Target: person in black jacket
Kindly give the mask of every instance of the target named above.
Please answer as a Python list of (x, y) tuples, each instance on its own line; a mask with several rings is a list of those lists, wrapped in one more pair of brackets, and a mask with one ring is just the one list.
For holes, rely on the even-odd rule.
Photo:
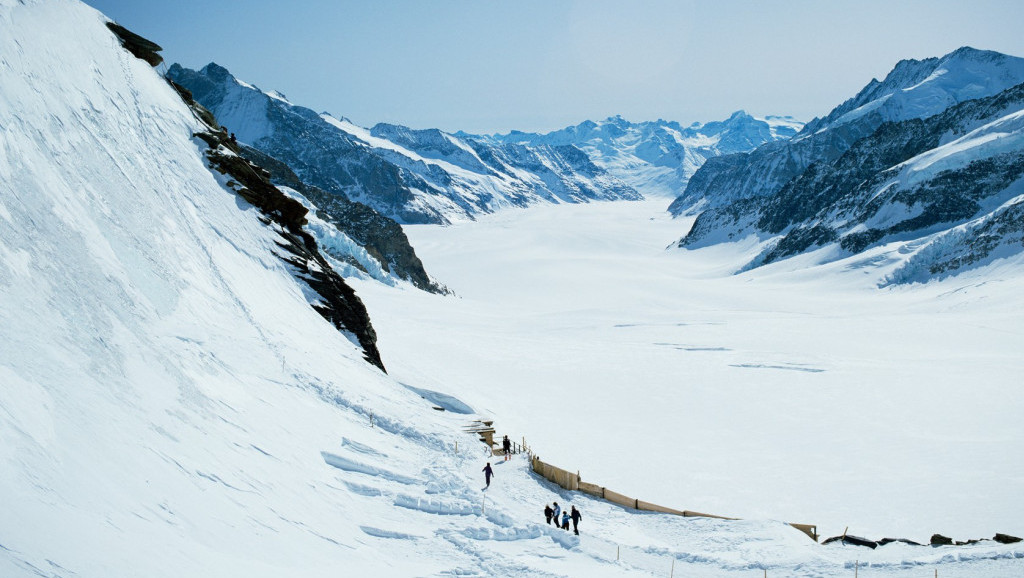
[(485, 473), (486, 488), (489, 488), (490, 482), (493, 475), (493, 471), (489, 462), (487, 462), (486, 467), (481, 470)]
[(579, 536), (578, 528), (578, 524), (582, 517), (581, 513), (572, 505), (571, 512), (571, 518), (573, 525), (574, 534)]
[(511, 451), (511, 443), (507, 435), (505, 435), (502, 442), (505, 462), (510, 459)]
[(550, 525), (554, 512), (550, 505), (546, 504), (544, 509), (544, 513), (546, 518), (546, 522)]

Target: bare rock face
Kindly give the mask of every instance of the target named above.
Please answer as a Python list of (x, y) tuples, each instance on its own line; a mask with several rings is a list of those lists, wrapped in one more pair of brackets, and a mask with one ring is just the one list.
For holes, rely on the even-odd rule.
[[(366, 360), (386, 372), (376, 345), (376, 335), (365, 306), (355, 292), (329, 264), (320, 251), (315, 239), (303, 230), (308, 210), (298, 201), (287, 196), (271, 182), (269, 172), (239, 155), (240, 149), (234, 138), (217, 121), (211, 112), (195, 101), (191, 92), (183, 86), (169, 80), (171, 86), (208, 129), (193, 135), (208, 144), (205, 154), (211, 169), (232, 178), (228, 184), (238, 195), (261, 211), (263, 223), (275, 228), (281, 240), (277, 243), (284, 252), (278, 255), (292, 267), (294, 277), (318, 294), (321, 300), (312, 307), (362, 348)], [(156, 52), (163, 50), (160, 46), (114, 23), (107, 23), (108, 28), (117, 36), (125, 50), (155, 66), (164, 61)]]
[(122, 26), (112, 22), (108, 22), (107, 26), (118, 38), (124, 48), (138, 58), (144, 60), (154, 67), (163, 62), (163, 58), (158, 53), (163, 49), (159, 45), (143, 37), (128, 30)]
[(231, 142), (226, 131), (210, 131), (195, 135), (211, 145), (205, 153), (212, 169), (233, 178), (228, 183), (240, 196), (260, 210), (268, 222), (278, 225), (282, 241), (277, 244), (286, 252), (278, 256), (294, 267), (294, 275), (319, 295), (323, 301), (311, 306), (339, 330), (351, 336), (362, 347), (365, 359), (386, 372), (376, 345), (376, 335), (365, 306), (355, 292), (329, 264), (320, 252), (315, 239), (303, 230), (308, 210), (299, 202), (287, 196), (270, 182), (270, 173), (237, 155), (237, 145)]

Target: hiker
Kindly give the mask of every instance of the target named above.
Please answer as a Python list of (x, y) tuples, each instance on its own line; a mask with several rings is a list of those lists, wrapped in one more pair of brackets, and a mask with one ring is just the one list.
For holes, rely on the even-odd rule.
[(544, 510), (545, 515), (547, 524), (550, 525), (554, 512), (550, 505), (546, 504)]
[(569, 511), (563, 511), (562, 515), (562, 519), (561, 528), (567, 531), (569, 530), (570, 516)]
[(574, 534), (579, 536), (578, 528), (578, 524), (582, 517), (581, 513), (572, 505), (570, 517), (572, 521)]
[(485, 475), (486, 487), (489, 488), (490, 482), (493, 475), (493, 471), (489, 462), (488, 461), (483, 471)]
[(504, 458), (506, 462), (510, 459), (511, 447), (511, 442), (506, 434), (503, 438), (502, 444), (505, 458)]
[(557, 502), (553, 502), (553, 517), (556, 527), (560, 527), (560, 519), (561, 509)]

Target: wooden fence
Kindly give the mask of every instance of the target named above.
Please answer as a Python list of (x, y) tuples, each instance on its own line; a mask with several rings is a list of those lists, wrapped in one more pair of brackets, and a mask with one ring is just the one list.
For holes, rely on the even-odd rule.
[[(551, 482), (567, 490), (578, 491), (627, 508), (689, 517), (698, 517), (713, 518), (729, 520), (737, 519), (687, 510), (678, 510), (661, 506), (624, 495), (595, 484), (583, 482), (578, 472), (571, 472), (541, 461), (538, 456), (531, 456), (531, 467), (534, 472)], [(819, 538), (816, 525), (790, 523), (789, 525), (803, 532), (817, 542)]]

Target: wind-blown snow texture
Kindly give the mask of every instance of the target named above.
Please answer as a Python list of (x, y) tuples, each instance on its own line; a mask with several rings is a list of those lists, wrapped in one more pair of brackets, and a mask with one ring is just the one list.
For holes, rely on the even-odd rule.
[[(361, 351), (308, 306), (309, 297), (278, 255), (280, 233), (204, 164), (203, 143), (191, 135), (204, 127), (149, 65), (125, 52), (95, 11), (73, 0), (0, 0), (0, 347), (0, 575), (5, 577), (449, 575), (526, 576), (648, 576), (665, 574), (715, 576), (848, 574), (857, 559), (877, 576), (929, 575), (939, 567), (943, 576), (1019, 576), (1024, 547), (986, 543), (960, 548), (914, 548), (898, 544), (873, 551), (815, 544), (781, 522), (759, 519), (737, 522), (641, 514), (565, 493), (528, 474), (523, 459), (495, 463), (496, 481), (482, 494), (482, 447), (461, 429), (472, 416), (431, 409), (439, 398), (458, 408), (471, 407), (436, 380), (392, 379), (363, 361)], [(544, 525), (540, 509), (551, 500), (580, 507), (585, 515), (579, 538)], [(456, 303), (460, 300), (373, 282), (380, 294)], [(427, 401), (408, 387), (431, 393)]]
[(401, 126), (381, 124), (368, 130), (347, 121), (291, 104), (279, 95), (271, 95), (234, 78), (226, 69), (212, 63), (197, 72), (172, 65), (168, 76), (192, 91), (196, 100), (211, 110), (242, 141), (288, 164), (304, 181), (328, 191), (364, 203), (402, 223), (444, 223), (467, 219), (505, 207), (524, 206), (540, 202), (585, 202), (593, 200), (637, 200), (641, 194), (591, 162), (587, 155), (572, 145), (544, 145), (492, 144), (469, 138), (462, 138), (436, 130), (414, 130)]
[(818, 248), (820, 260), (835, 259), (888, 243), (901, 243), (905, 262), (886, 282), (921, 281), (962, 271), (1023, 250), (1024, 226), (1013, 209), (1021, 192), (1020, 180), (1024, 175), (1024, 147), (1019, 118), (1024, 101), (1024, 59), (964, 48), (941, 59), (901, 62), (881, 84), (875, 81), (824, 119), (816, 119), (791, 141), (766, 145), (748, 154), (714, 159), (697, 172), (686, 191), (669, 208), (677, 215), (700, 212), (691, 230), (678, 244), (691, 249), (755, 236), (762, 244), (762, 251), (744, 267), (751, 268)]

